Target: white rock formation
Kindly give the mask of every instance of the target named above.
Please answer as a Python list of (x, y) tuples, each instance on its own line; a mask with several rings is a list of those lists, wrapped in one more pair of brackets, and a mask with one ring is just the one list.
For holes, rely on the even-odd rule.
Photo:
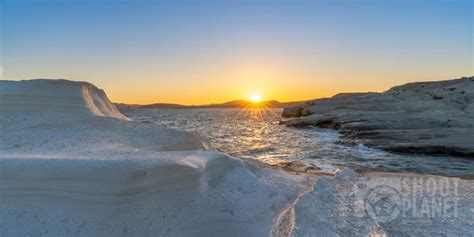
[[(380, 233), (425, 236), (441, 235), (454, 236), (473, 234), (473, 181), (461, 181), (460, 194), (459, 215), (454, 219), (433, 218), (428, 222), (413, 217), (394, 224), (379, 224), (368, 218), (353, 215), (364, 196), (354, 196), (354, 185), (362, 176), (348, 170), (334, 177), (318, 177), (263, 168), (260, 164), (244, 161), (207, 149), (208, 145), (198, 135), (130, 121), (113, 107), (103, 92), (89, 83), (65, 81), (35, 80), (31, 81), (0, 81), (0, 236), (209, 236), (344, 236)], [(287, 167), (305, 170), (310, 168), (298, 163), (288, 163)]]
[(289, 126), (317, 126), (327, 128), (337, 129), (344, 135), (341, 141), (348, 144), (361, 143), (369, 146), (397, 152), (440, 154), (448, 154), (469, 157), (474, 157), (474, 92), (474, 77), (443, 81), (411, 83), (395, 87), (383, 93), (350, 93), (340, 94), (330, 98), (319, 99), (284, 110), (283, 117), (302, 117), (282, 122)]
[(307, 176), (301, 175), (296, 176), (269, 169), (261, 169), (256, 166), (214, 151), (207, 151), (207, 144), (198, 135), (131, 121), (119, 112), (110, 102), (103, 91), (86, 82), (34, 80), (30, 81), (0, 81), (0, 121), (1, 125), (0, 160), (0, 236), (225, 236), (265, 236), (270, 233), (276, 217), (306, 186)]
[(369, 172), (362, 175), (349, 170), (345, 170), (334, 177), (322, 177), (317, 180), (314, 186), (314, 190), (300, 197), (294, 208), (295, 212), (295, 226), (292, 236), (325, 236), (329, 237), (346, 236), (472, 236), (474, 232), (474, 181), (470, 179), (451, 178), (429, 175), (420, 175), (404, 173)]
[(2, 81), (0, 88), (0, 111), (5, 112), (50, 112), (63, 113), (72, 117), (80, 117), (90, 115), (111, 117), (123, 120), (130, 120), (120, 113), (107, 97), (104, 91), (87, 82), (77, 82), (65, 80), (54, 80), (36, 79), (38, 80), (19, 81)]

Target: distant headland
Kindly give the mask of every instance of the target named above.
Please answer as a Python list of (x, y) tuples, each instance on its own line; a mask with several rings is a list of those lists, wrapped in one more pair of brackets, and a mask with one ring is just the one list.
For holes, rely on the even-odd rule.
[(157, 103), (142, 105), (134, 104), (114, 103), (119, 109), (128, 108), (156, 108), (177, 109), (181, 109), (204, 108), (284, 108), (293, 106), (304, 103), (304, 101), (284, 102), (280, 102), (275, 100), (263, 101), (257, 103), (245, 100), (235, 100), (227, 102), (223, 103), (219, 103), (202, 105), (185, 105), (170, 103)]

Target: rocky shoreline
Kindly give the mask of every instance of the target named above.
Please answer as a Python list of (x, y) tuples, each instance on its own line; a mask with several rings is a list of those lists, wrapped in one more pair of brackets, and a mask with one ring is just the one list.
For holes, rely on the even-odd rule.
[(474, 158), (474, 105), (474, 77), (464, 77), (459, 79), (431, 82), (416, 82), (394, 87), (382, 93), (345, 93), (336, 95), (330, 98), (317, 99), (298, 106), (291, 107), (284, 109), (282, 116), (288, 118), (280, 123), (294, 127), (306, 127), (313, 126), (338, 130), (342, 134), (340, 142), (347, 145), (361, 144), (393, 152), (406, 153), (435, 154), (443, 154)]
[[(315, 236), (431, 236), (435, 235), (454, 236), (473, 233), (473, 180), (432, 175), (421, 175), (409, 173), (364, 172), (360, 174), (348, 168), (330, 175), (302, 162), (282, 162), (275, 166), (282, 168), (269, 169), (261, 163), (238, 159), (210, 149), (206, 141), (196, 134), (133, 121), (116, 109), (104, 92), (90, 83), (61, 80), (31, 80), (27, 81), (0, 81), (0, 121), (3, 126), (0, 147), (0, 236)], [(443, 194), (426, 187), (445, 187)], [(400, 202), (398, 194), (403, 194), (407, 202)], [(421, 201), (424, 212), (418, 211)], [(384, 193), (388, 188), (396, 193)]]

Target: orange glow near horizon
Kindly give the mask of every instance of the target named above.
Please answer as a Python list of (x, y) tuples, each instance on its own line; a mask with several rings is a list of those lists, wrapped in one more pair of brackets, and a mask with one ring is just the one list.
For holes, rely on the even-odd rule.
[(261, 94), (257, 92), (254, 92), (250, 95), (249, 100), (249, 101), (254, 103), (258, 103), (262, 102), (262, 98)]
[(338, 93), (345, 92), (349, 92), (384, 91), (383, 87), (363, 90), (362, 87), (352, 89), (348, 89), (333, 87), (328, 83), (320, 82), (319, 85), (312, 85), (302, 86), (293, 83), (285, 84), (282, 79), (274, 82), (265, 82), (260, 84), (267, 84), (270, 86), (260, 86), (265, 89), (257, 92), (253, 89), (230, 80), (226, 80), (228, 84), (208, 82), (208, 84), (196, 82), (195, 84), (179, 88), (158, 85), (137, 84), (133, 81), (131, 86), (123, 85), (103, 85), (103, 83), (96, 83), (98, 87), (105, 90), (110, 100), (117, 103), (136, 104), (169, 103), (173, 103), (185, 105), (200, 105), (218, 103), (223, 103), (236, 100), (245, 100), (256, 103), (264, 101), (276, 100), (282, 102), (302, 101), (332, 96)]
[[(192, 65), (187, 68), (179, 68), (171, 67), (158, 70), (146, 70), (140, 71), (123, 69), (119, 68), (111, 71), (104, 70), (98, 75), (94, 72), (84, 71), (76, 75), (66, 76), (65, 78), (74, 80), (78, 79), (90, 82), (105, 91), (111, 101), (119, 103), (136, 104), (169, 103), (188, 105), (200, 105), (227, 102), (237, 100), (264, 101), (276, 100), (280, 102), (302, 101), (332, 96), (338, 93), (349, 92), (382, 92), (393, 86), (415, 81), (428, 81), (434, 79), (430, 76), (422, 75), (402, 76), (395, 74), (384, 73), (382, 77), (362, 69), (353, 69), (350, 76), (346, 75), (345, 71), (305, 67), (293, 64), (286, 59), (269, 55), (260, 55), (254, 54), (245, 57), (239, 55), (224, 61), (209, 63), (204, 61), (197, 65)], [(440, 75), (439, 79), (454, 78), (458, 76), (454, 75)], [(239, 58), (249, 58), (243, 64)], [(50, 78), (60, 78), (59, 74)]]
[[(330, 97), (336, 94), (346, 92), (383, 92), (393, 86), (415, 81), (416, 80), (378, 80), (378, 78), (364, 78), (364, 80), (348, 80), (343, 83), (335, 83), (331, 77), (320, 76), (313, 80), (301, 76), (298, 80), (290, 78), (298, 78), (299, 74), (293, 77), (284, 75), (273, 79), (262, 79), (258, 81), (247, 79), (234, 79), (237, 77), (229, 77), (228, 79), (214, 80), (201, 77), (184, 85), (175, 83), (175, 79), (170, 80), (170, 84), (143, 78), (139, 81), (120, 80), (121, 83), (96, 80), (87, 80), (105, 91), (110, 100), (117, 103), (136, 104), (171, 103), (186, 105), (201, 105), (217, 103), (223, 103), (236, 100), (247, 100), (253, 102), (257, 102), (275, 100), (282, 102), (303, 101), (327, 97)], [(264, 88), (257, 91), (253, 88)], [(222, 78), (219, 74), (214, 78)], [(430, 81), (427, 79), (422, 79), (419, 81)], [(450, 77), (446, 76), (446, 78), (455, 78), (455, 76)]]
[[(187, 105), (197, 105), (217, 103), (223, 103), (235, 100), (245, 100), (256, 102), (275, 100), (282, 102), (301, 101), (330, 96), (338, 92), (331, 80), (323, 79), (311, 80), (312, 76), (317, 78), (314, 72), (309, 72), (288, 67), (285, 62), (279, 62), (278, 60), (265, 58), (259, 59), (255, 56), (254, 61), (243, 64), (235, 62), (222, 62), (217, 65), (203, 65), (197, 70), (186, 71), (172, 70), (161, 72), (154, 74), (125, 72), (113, 82), (105, 81), (91, 81), (101, 88), (105, 90), (111, 101), (115, 102), (131, 104), (172, 103)], [(128, 78), (138, 78), (132, 82)], [(320, 77), (326, 77), (322, 73)]]
[[(115, 103), (138, 104), (167, 103), (173, 103), (187, 105), (199, 105), (219, 103), (223, 103), (236, 100), (246, 100), (254, 103), (258, 103), (263, 101), (276, 100), (280, 102), (303, 101), (325, 97), (329, 97), (340, 92), (346, 92), (346, 90), (338, 90), (338, 88), (327, 89), (314, 87), (303, 88), (293, 85), (286, 86), (271, 82), (270, 81), (264, 90), (258, 92), (245, 86), (239, 88), (240, 85), (206, 85), (204, 84), (199, 87), (192, 86), (181, 88), (169, 88), (169, 90), (164, 89), (163, 86), (144, 86), (140, 85), (140, 87), (131, 89), (127, 86), (107, 85), (95, 84), (100, 88), (105, 90), (110, 100)], [(349, 90), (350, 93), (357, 90)]]

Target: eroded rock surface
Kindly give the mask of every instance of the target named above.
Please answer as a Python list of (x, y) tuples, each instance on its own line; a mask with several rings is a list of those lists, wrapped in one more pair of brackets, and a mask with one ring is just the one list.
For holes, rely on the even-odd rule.
[[(288, 117), (300, 117), (282, 122), (288, 126), (300, 127), (315, 126), (339, 130), (343, 135), (340, 142), (348, 144), (361, 143), (381, 149), (398, 152), (436, 154), (447, 154), (470, 157), (474, 157), (474, 114), (474, 77), (466, 77), (459, 79), (442, 81), (409, 83), (404, 85), (394, 87), (384, 93), (346, 93), (337, 95), (331, 98), (318, 99), (293, 108), (284, 109), (283, 116)], [(309, 116), (294, 112), (305, 111)]]

